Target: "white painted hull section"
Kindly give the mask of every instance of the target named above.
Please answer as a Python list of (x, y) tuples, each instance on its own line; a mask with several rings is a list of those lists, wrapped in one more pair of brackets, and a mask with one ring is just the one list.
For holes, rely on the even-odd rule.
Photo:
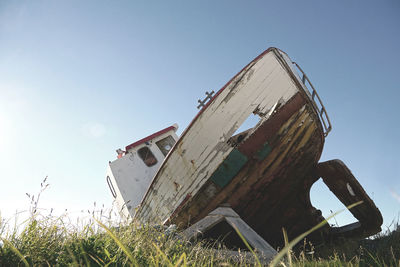
[(274, 107), (279, 104), (284, 104), (302, 88), (298, 88), (292, 77), (277, 58), (282, 56), (275, 50), (271, 50), (252, 62), (235, 77), (225, 88), (220, 90), (219, 95), (207, 106), (184, 132), (156, 175), (135, 216), (143, 222), (159, 223), (166, 221), (185, 199), (195, 194), (233, 149), (227, 142), (228, 140), (248, 117), (254, 112), (262, 115), (263, 120), (267, 119), (269, 113), (273, 112)]
[[(156, 142), (170, 135), (175, 141), (179, 139), (174, 130), (171, 130), (147, 142), (137, 146), (130, 150), (122, 157), (112, 162), (110, 162), (107, 168), (107, 175), (111, 181), (111, 186), (115, 192), (115, 198), (118, 209), (122, 217), (126, 219), (132, 218), (135, 214), (136, 210), (144, 196), (150, 184), (161, 165), (165, 157), (159, 148), (157, 147)], [(143, 147), (148, 147), (154, 155), (157, 160), (156, 164), (152, 166), (147, 166), (138, 154), (138, 150)]]
[[(109, 176), (116, 191), (116, 201), (120, 214), (125, 218), (129, 218), (130, 216), (134, 216), (136, 207), (140, 204), (144, 194), (161, 164), (160, 163), (152, 167), (142, 166), (144, 165), (137, 155), (130, 153), (119, 159), (110, 163), (107, 169), (107, 176)], [(138, 166), (142, 169), (141, 171), (138, 171)]]

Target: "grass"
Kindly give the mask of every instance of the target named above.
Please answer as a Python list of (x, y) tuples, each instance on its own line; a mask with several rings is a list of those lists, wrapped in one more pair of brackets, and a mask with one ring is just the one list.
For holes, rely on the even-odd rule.
[(200, 242), (193, 244), (179, 239), (173, 234), (167, 235), (162, 227), (139, 227), (135, 224), (123, 225), (116, 227), (108, 225), (98, 219), (93, 219), (91, 223), (82, 229), (65, 224), (62, 218), (48, 218), (37, 219), (33, 217), (27, 224), (21, 232), (2, 233), (0, 252), (0, 266), (195, 266), (232, 265), (230, 261), (213, 253), (205, 242)]
[[(70, 222), (68, 216), (57, 217), (50, 214), (45, 217), (38, 212), (38, 201), (43, 190), (36, 197), (30, 196), (31, 201), (30, 216), (28, 220), (22, 224), (21, 230), (17, 225), (11, 226), (4, 220), (0, 218), (0, 266), (239, 266), (245, 266), (262, 265), (257, 258), (240, 257), (239, 262), (225, 257), (223, 244), (201, 241), (192, 243), (181, 239), (175, 232), (169, 233), (161, 226), (152, 227), (135, 224), (117, 223), (102, 212), (91, 212), (91, 217), (85, 221), (81, 221), (80, 225)], [(291, 242), (286, 238), (286, 246), (280, 252), (272, 264), (276, 266), (400, 266), (400, 229), (397, 225), (394, 230), (376, 236), (372, 239), (365, 239), (360, 241), (342, 240), (338, 243), (315, 247), (305, 240), (307, 233)], [(48, 187), (44, 182), (41, 189)], [(211, 249), (219, 246), (219, 250)], [(300, 241), (301, 244), (294, 244)]]
[[(102, 222), (98, 219), (94, 219), (87, 225), (81, 229), (65, 224), (62, 218), (49, 217), (38, 219), (35, 215), (20, 232), (2, 233), (0, 252), (0, 266), (211, 266), (258, 265), (256, 261), (248, 261), (244, 256), (239, 263), (224, 257), (222, 253), (220, 255), (210, 248), (210, 244), (204, 241), (193, 244), (180, 239), (174, 234), (167, 235), (163, 227), (139, 227), (133, 223), (117, 227), (106, 226), (106, 222)], [(296, 248), (284, 252), (286, 259), (282, 258), (277, 261), (275, 266), (400, 266), (400, 230), (380, 235), (372, 240), (348, 241), (339, 246), (335, 245), (316, 248), (306, 242)]]
[[(173, 234), (168, 235), (163, 227), (140, 227), (134, 223), (112, 226), (111, 222), (103, 222), (98, 218), (94, 218), (81, 228), (66, 223), (63, 217), (41, 217), (36, 213), (29, 220), (21, 231), (10, 231), (1, 233), (0, 260), (0, 266), (207, 266), (258, 265), (258, 260), (250, 261), (243, 257), (239, 263), (224, 257), (222, 253), (220, 255), (210, 248), (211, 244), (204, 241), (198, 242), (193, 244), (183, 240)], [(397, 226), (398, 231), (393, 231), (377, 236), (373, 239), (368, 239), (357, 242), (349, 240), (341, 242), (341, 245), (334, 244), (316, 248), (306, 241), (292, 250), (293, 246), (289, 245), (287, 250), (282, 248), (281, 252), (287, 259), (281, 258), (274, 263), (278, 266), (400, 266), (400, 232)], [(3, 220), (0, 229), (6, 229)], [(217, 244), (222, 248), (223, 244)]]

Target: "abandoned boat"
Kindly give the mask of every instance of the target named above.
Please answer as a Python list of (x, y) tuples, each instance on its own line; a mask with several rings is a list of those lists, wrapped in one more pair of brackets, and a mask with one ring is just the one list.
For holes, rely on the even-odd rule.
[[(349, 210), (359, 222), (341, 227), (333, 227), (327, 224), (314, 234), (313, 238), (342, 236), (351, 237), (365, 237), (381, 231), (382, 217), (378, 209), (343, 162), (336, 160), (319, 163), (325, 139), (332, 128), (325, 108), (312, 84), (298, 65), (290, 60), (287, 54), (276, 48), (269, 48), (246, 66), (214, 95), (208, 94), (204, 101), (199, 101), (201, 109), (179, 138), (176, 134), (177, 125), (171, 126), (129, 145), (124, 150), (118, 150), (118, 159), (110, 162), (107, 172), (107, 182), (122, 214), (145, 223), (175, 224), (182, 228), (192, 225), (223, 204), (227, 204), (252, 228), (272, 246), (282, 245), (282, 228), (286, 228), (289, 238), (293, 238), (324, 220), (320, 211), (312, 206), (309, 195), (312, 184), (321, 178), (345, 206), (361, 201), (363, 203)], [(253, 128), (238, 132), (244, 122), (253, 115), (259, 120)]]

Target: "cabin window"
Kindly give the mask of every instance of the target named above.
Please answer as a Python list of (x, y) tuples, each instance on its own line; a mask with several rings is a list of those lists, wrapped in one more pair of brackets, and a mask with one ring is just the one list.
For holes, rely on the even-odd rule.
[(159, 148), (163, 154), (165, 157), (171, 149), (175, 143), (175, 141), (172, 136), (167, 136), (167, 137), (157, 142), (156, 143)]
[(148, 147), (144, 147), (140, 149), (139, 148), (138, 153), (140, 157), (147, 166), (150, 167), (156, 164), (157, 163), (157, 159)]
[(108, 185), (110, 190), (113, 197), (116, 198), (117, 194), (116, 196), (116, 192), (114, 188), (111, 180), (109, 176), (107, 176), (106, 181), (107, 179), (107, 183)]

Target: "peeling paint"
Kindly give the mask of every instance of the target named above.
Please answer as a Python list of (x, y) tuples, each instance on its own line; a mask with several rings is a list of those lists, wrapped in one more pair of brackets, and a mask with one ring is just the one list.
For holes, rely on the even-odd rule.
[[(261, 55), (249, 64), (221, 89), (215, 95), (202, 109), (182, 135), (175, 146), (170, 152), (166, 161), (159, 169), (136, 214), (136, 218), (143, 222), (155, 222), (160, 221), (185, 225), (196, 222), (223, 203), (229, 203), (238, 214), (267, 241), (276, 246), (282, 244), (281, 228), (285, 227), (290, 239), (324, 220), (321, 213), (312, 206), (309, 197), (310, 186), (319, 178), (316, 173), (322, 169), (318, 163), (325, 140), (325, 132), (311, 95), (301, 83), (298, 77), (288, 65), (292, 63), (279, 50), (272, 48)], [(233, 135), (251, 114), (258, 114), (261, 118), (257, 125), (247, 131)], [(320, 229), (316, 237), (333, 235), (334, 229), (327, 225)], [(352, 182), (351, 186), (356, 196), (364, 196)], [(373, 232), (378, 228), (374, 225), (359, 235)]]
[(223, 188), (224, 187), (233, 179), (240, 170), (246, 163), (248, 159), (247, 158), (246, 156), (241, 153), (237, 149), (233, 149), (229, 155), (216, 170), (211, 176), (210, 179), (212, 181), (219, 186)]

